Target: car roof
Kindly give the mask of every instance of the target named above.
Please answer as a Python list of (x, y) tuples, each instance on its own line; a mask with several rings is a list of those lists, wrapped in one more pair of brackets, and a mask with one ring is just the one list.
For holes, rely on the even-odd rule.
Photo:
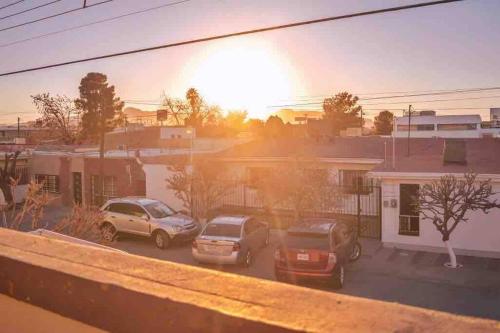
[(241, 215), (221, 215), (223, 216), (218, 216), (211, 220), (210, 223), (225, 224), (237, 225), (241, 225), (247, 220), (251, 218), (251, 216)]
[(121, 197), (123, 198), (118, 198), (110, 199), (107, 204), (114, 203), (132, 203), (136, 204), (145, 205), (156, 202), (160, 202), (157, 200), (144, 197)]

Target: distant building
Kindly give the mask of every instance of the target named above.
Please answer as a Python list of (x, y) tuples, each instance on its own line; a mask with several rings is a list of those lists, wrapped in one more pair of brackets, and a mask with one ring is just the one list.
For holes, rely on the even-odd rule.
[(282, 109), (274, 114), (282, 119), (284, 123), (297, 124), (306, 124), (308, 121), (321, 119), (324, 113), (320, 111), (310, 110), (304, 110), (286, 109)]
[[(471, 138), (496, 137), (500, 137), (500, 126), (496, 127), (491, 125), (492, 122), (482, 122), (480, 115), (448, 115), (438, 116), (435, 111), (421, 111), (419, 112), (412, 112), (410, 120), (408, 115), (396, 118), (394, 134), (395, 137), (407, 137), (410, 130), (410, 137), (419, 138), (430, 138), (434, 137), (449, 138)], [(491, 116), (498, 117), (497, 113), (492, 111), (497, 109), (492, 109)]]

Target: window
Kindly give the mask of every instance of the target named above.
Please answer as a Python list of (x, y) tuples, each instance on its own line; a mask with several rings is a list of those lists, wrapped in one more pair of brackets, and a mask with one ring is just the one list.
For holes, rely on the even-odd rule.
[(470, 124), (438, 124), (438, 130), (450, 130), (454, 131), (463, 130), (476, 130), (477, 128), (477, 124), (473, 123), (468, 123)]
[(362, 170), (339, 170), (339, 184), (344, 188), (347, 193), (357, 193), (358, 189), (362, 193), (372, 193), (372, 180), (366, 177), (368, 171)]
[(415, 236), (419, 236), (419, 214), (417, 209), (417, 205), (419, 186), (418, 184), (400, 184), (400, 205), (399, 228), (399, 234), (402, 235)]
[(435, 127), (435, 125), (433, 124), (414, 124), (409, 126), (407, 125), (397, 125), (397, 130), (400, 131), (408, 131), (408, 128), (410, 128), (410, 131), (434, 131)]
[(434, 131), (435, 127), (434, 124), (421, 124), (417, 125), (417, 131)]
[(18, 181), (18, 184), (16, 185), (25, 185), (29, 183), (30, 179), (30, 170), (28, 166), (17, 166), (15, 170), (15, 177)]
[(216, 223), (208, 223), (203, 233), (203, 235), (208, 236), (218, 236), (239, 238), (240, 237), (241, 229), (241, 225)]
[[(100, 180), (98, 175), (91, 175), (91, 193), (92, 195), (91, 200), (92, 204), (97, 205), (101, 205), (109, 199), (117, 197), (116, 188), (116, 177), (112, 176), (105, 176), (103, 184)], [(102, 191), (102, 196), (100, 195)]]
[(174, 210), (165, 204), (161, 202), (155, 202), (144, 205), (144, 206), (149, 213), (155, 218), (164, 218), (175, 214), (175, 210)]
[(259, 229), (260, 225), (255, 219), (251, 219), (246, 222), (245, 221), (244, 228), (245, 234), (251, 234)]
[(43, 184), (43, 190), (50, 193), (59, 193), (59, 176), (55, 175), (36, 174), (35, 177), (35, 182), (39, 184)]

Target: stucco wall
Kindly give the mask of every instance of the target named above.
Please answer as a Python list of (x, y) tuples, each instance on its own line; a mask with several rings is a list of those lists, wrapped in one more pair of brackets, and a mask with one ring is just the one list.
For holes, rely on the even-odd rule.
[[(384, 180), (382, 183), (382, 201), (397, 199), (397, 208), (386, 207), (382, 206), (382, 240), (385, 244), (417, 247), (425, 247), (431, 250), (445, 251), (441, 236), (431, 221), (420, 219), (420, 232), (419, 236), (411, 236), (399, 235), (399, 207), (400, 203), (399, 192), (399, 184), (424, 184), (425, 180)], [(488, 215), (478, 211), (467, 214), (468, 222), (461, 222), (452, 234), (450, 238), (451, 243), (458, 253), (482, 255), (500, 257), (500, 209), (492, 209)], [(492, 188), (498, 193), (494, 196), (500, 203), (500, 183), (494, 183)], [(480, 251), (485, 253), (480, 253), (475, 251)]]
[(178, 210), (185, 209), (183, 205), (182, 201), (175, 197), (174, 191), (168, 189), (166, 179), (172, 175), (172, 172), (168, 170), (167, 165), (157, 164), (144, 164), (143, 167), (146, 179), (146, 197), (159, 200), (164, 202), (174, 209)]

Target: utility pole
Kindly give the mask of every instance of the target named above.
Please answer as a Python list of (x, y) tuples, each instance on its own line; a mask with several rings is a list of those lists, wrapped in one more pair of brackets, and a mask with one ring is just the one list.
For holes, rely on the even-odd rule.
[(87, 0), (83, 0), (83, 8), (86, 8), (87, 4)]
[(360, 122), (361, 136), (363, 136), (363, 111), (361, 107), (360, 116)]
[(407, 148), (407, 155), (409, 158), (410, 154), (410, 141), (411, 123), (411, 111), (412, 105), (409, 105), (408, 110), (408, 131)]
[(17, 136), (19, 139), (20, 135), (20, 117), (18, 117), (17, 120)]

